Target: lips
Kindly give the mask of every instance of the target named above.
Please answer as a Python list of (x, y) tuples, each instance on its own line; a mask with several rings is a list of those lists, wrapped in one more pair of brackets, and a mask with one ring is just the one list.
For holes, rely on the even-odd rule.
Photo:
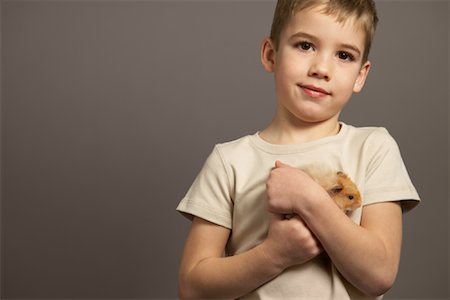
[(312, 85), (305, 85), (299, 84), (299, 86), (303, 91), (305, 93), (310, 96), (315, 98), (327, 96), (332, 94), (331, 93), (322, 88)]

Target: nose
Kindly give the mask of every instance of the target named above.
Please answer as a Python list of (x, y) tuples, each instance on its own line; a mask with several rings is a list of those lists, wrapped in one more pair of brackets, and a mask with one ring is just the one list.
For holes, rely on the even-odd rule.
[(329, 61), (326, 57), (318, 55), (311, 62), (311, 63), (308, 74), (309, 76), (321, 79), (328, 81), (330, 80), (331, 71), (331, 67)]

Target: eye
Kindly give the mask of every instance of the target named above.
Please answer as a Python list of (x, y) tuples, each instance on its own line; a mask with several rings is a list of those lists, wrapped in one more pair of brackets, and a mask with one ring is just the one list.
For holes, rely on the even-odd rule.
[(354, 198), (354, 196), (353, 195), (349, 195), (348, 198), (348, 199), (353, 200)]
[(307, 51), (314, 47), (313, 46), (311, 43), (304, 41), (300, 42), (295, 46), (298, 48), (302, 50)]
[(347, 52), (343, 51), (339, 51), (337, 55), (338, 55), (339, 59), (347, 61), (352, 61), (354, 60), (354, 56), (351, 54)]

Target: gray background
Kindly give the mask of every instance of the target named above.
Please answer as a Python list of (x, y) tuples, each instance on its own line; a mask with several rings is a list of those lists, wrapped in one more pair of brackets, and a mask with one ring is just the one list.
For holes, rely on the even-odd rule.
[[(176, 206), (192, 182), (214, 144), (253, 133), (266, 125), (271, 118), (275, 101), (271, 75), (265, 73), (259, 63), (259, 48), (262, 38), (268, 34), (275, 1), (1, 1), (1, 282), (1, 298), (175, 298), (178, 262), (189, 223), (175, 212)], [(378, 1), (378, 8), (381, 21), (371, 56), (373, 67), (364, 91), (353, 98), (342, 117), (345, 122), (359, 126), (374, 125), (387, 127), (398, 142), (410, 174), (423, 200), (419, 207), (404, 216), (404, 246), (398, 281), (386, 298), (448, 299), (448, 261), (449, 45), (449, 3), (445, 1)]]

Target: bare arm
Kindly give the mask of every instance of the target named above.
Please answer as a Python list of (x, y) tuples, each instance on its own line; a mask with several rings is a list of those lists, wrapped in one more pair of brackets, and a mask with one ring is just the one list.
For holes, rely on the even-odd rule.
[(251, 291), (274, 277), (281, 271), (272, 264), (268, 264), (268, 259), (264, 256), (264, 252), (260, 251), (260, 247), (256, 247), (251, 250), (236, 256), (223, 257), (224, 249), (230, 233), (230, 230), (199, 218), (195, 218), (187, 238), (181, 264), (179, 278), (179, 294), (181, 298), (235, 298), (243, 295)]
[(297, 169), (278, 163), (276, 169), (272, 172), (268, 182), (268, 189), (269, 211), (276, 213), (296, 213), (302, 218), (319, 240), (337, 268), (348, 281), (363, 292), (370, 295), (380, 295), (386, 292), (392, 285), (396, 277), (400, 256), (402, 225), (401, 209), (399, 204), (392, 202), (388, 202), (370, 205), (363, 208), (361, 226), (357, 225), (341, 212), (326, 192), (306, 174)]
[(302, 221), (298, 217), (286, 220), (280, 216), (274, 215), (267, 239), (259, 245), (245, 252), (234, 256), (223, 257), (224, 249), (230, 234), (230, 230), (199, 218), (195, 218), (187, 238), (182, 258), (179, 275), (179, 298), (236, 298), (247, 294), (275, 277), (287, 267), (295, 264), (304, 262), (315, 256), (321, 251), (315, 239)]
[(303, 210), (301, 215), (310, 228), (316, 235), (337, 268), (346, 279), (356, 287), (367, 294), (376, 296), (384, 294), (393, 284), (397, 273), (400, 257), (402, 226), (401, 206), (394, 202), (385, 202), (364, 207), (362, 216), (361, 227), (354, 223), (338, 209), (331, 205), (319, 205), (309, 210)]

